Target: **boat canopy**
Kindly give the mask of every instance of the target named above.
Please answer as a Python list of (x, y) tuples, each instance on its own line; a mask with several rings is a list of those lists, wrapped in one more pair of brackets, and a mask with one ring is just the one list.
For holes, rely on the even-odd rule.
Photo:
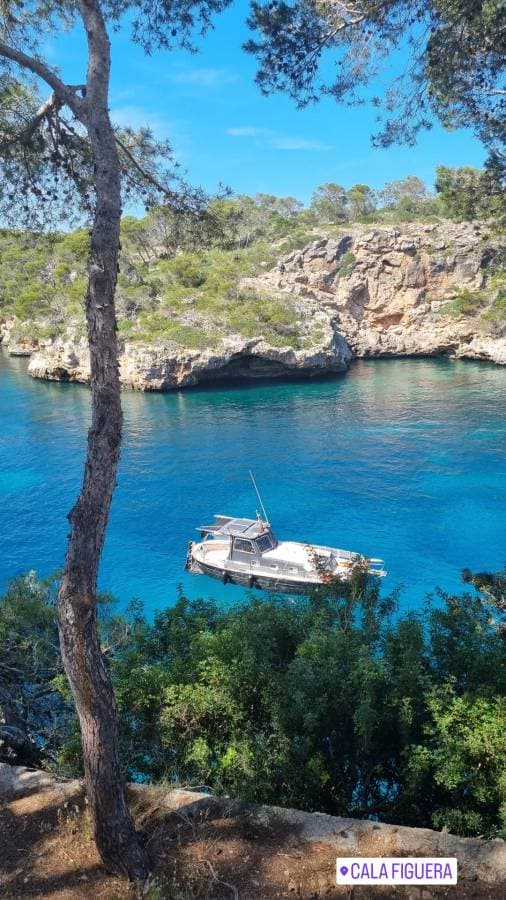
[(254, 538), (271, 531), (269, 523), (265, 522), (261, 518), (256, 519), (236, 518), (219, 515), (215, 515), (215, 522), (209, 525), (200, 526), (196, 529), (203, 534), (223, 535), (229, 537), (239, 536), (245, 538)]

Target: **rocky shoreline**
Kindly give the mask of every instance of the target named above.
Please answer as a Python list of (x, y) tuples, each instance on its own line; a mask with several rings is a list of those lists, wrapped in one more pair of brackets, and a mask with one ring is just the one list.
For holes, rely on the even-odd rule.
[[(186, 349), (162, 340), (150, 345), (120, 340), (120, 372), (122, 383), (132, 389), (162, 391), (211, 382), (296, 376), (312, 377), (346, 370), (354, 358), (417, 356), (440, 356), (483, 360), (506, 365), (506, 314), (503, 322), (497, 300), (504, 297), (504, 246), (479, 223), (414, 225), (396, 228), (356, 226), (319, 239), (280, 258), (275, 268), (254, 278), (244, 279), (244, 286), (265, 298), (266, 307), (272, 298), (286, 302), (296, 312), (300, 335), (297, 346), (274, 346), (261, 334), (251, 339), (235, 334), (224, 335), (216, 346), (204, 350)], [(87, 383), (89, 379), (89, 357), (86, 341), (70, 331), (63, 338), (40, 340), (34, 345), (15, 339), (15, 321), (0, 322), (0, 339), (10, 354), (30, 356), (28, 371), (34, 378)]]
[[(140, 390), (163, 391), (211, 382), (283, 377), (302, 374), (310, 376), (345, 371), (353, 355), (346, 342), (339, 334), (335, 334), (326, 346), (305, 351), (274, 347), (262, 339), (226, 339), (216, 348), (203, 351), (174, 349), (168, 346), (149, 346), (125, 343), (121, 345), (120, 376), (123, 386)], [(71, 342), (36, 350), (31, 356), (28, 371), (35, 378), (89, 383), (89, 358), (85, 341), (75, 344)]]

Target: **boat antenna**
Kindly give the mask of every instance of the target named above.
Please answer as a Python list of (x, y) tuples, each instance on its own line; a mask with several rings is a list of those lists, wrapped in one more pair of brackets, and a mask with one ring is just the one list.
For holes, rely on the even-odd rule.
[(249, 472), (256, 494), (263, 514), (264, 520), (266, 524), (270, 524), (258, 487), (254, 475), (250, 469)]

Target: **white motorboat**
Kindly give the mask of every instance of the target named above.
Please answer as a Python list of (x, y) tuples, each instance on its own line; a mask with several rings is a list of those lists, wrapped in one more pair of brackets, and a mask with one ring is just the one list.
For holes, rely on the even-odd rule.
[(386, 573), (382, 559), (364, 557), (361, 553), (336, 548), (299, 542), (278, 540), (274, 533), (268, 520), (259, 493), (253, 480), (264, 516), (259, 515), (254, 519), (215, 515), (213, 524), (199, 526), (201, 541), (190, 541), (188, 548), (186, 567), (191, 573), (208, 575), (222, 581), (276, 592), (307, 593), (316, 587), (336, 578), (347, 580), (359, 569), (375, 576), (384, 577)]

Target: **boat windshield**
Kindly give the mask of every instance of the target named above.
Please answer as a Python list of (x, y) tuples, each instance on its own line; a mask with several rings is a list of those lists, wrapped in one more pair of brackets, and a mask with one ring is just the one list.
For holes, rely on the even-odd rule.
[(269, 550), (273, 549), (274, 545), (272, 536), (268, 532), (258, 537), (256, 541), (257, 546), (261, 553), (267, 552)]

